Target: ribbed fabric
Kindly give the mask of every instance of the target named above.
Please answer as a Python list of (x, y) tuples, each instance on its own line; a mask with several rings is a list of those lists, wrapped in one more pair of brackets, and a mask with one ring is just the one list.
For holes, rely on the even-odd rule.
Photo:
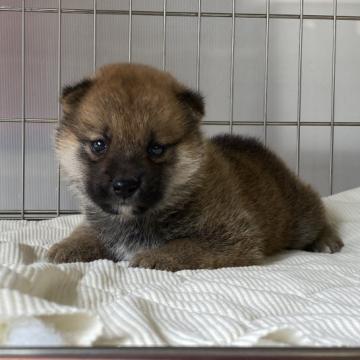
[(330, 219), (335, 222), (345, 243), (342, 252), (337, 254), (319, 254), (300, 251), (289, 251), (268, 259), (265, 265), (239, 268), (228, 268), (213, 270), (182, 271), (175, 273), (152, 270), (127, 268), (127, 264), (101, 260), (90, 263), (78, 263), (55, 265), (46, 262), (46, 252), (51, 244), (64, 238), (81, 220), (82, 216), (69, 216), (41, 222), (0, 221), (0, 346), (9, 343), (7, 334), (18, 334), (11, 330), (15, 325), (30, 323), (25, 319), (35, 319), (44, 323), (44, 328), (62, 337), (66, 345), (201, 346), (252, 346), (268, 344), (275, 345), (331, 346), (360, 346), (360, 188), (324, 199)]

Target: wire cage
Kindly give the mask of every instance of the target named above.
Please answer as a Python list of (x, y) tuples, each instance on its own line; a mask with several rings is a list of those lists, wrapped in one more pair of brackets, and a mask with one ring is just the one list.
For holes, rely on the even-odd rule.
[(0, 219), (41, 219), (78, 212), (77, 200), (68, 192), (53, 150), (53, 132), (62, 114), (58, 99), (63, 85), (77, 81), (105, 63), (128, 62), (146, 63), (171, 72), (183, 82), (204, 94), (207, 105), (207, 113), (203, 123), (204, 131), (210, 135), (220, 132), (240, 133), (255, 136), (274, 149), (301, 178), (310, 183), (324, 196), (360, 185), (360, 164), (358, 157), (360, 146), (360, 3), (355, 0), (101, 0), (0, 0)]

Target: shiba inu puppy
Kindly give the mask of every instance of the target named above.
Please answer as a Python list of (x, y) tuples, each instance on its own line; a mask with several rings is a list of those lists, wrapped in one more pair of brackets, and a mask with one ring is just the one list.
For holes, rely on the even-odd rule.
[(143, 65), (115, 64), (102, 67), (93, 76), (63, 90), (62, 101), (64, 115), (56, 133), (56, 146), (61, 165), (72, 187), (80, 198), (85, 220), (70, 236), (50, 249), (49, 257), (52, 262), (90, 261), (105, 257), (114, 261), (129, 260), (131, 266), (175, 271), (183, 269), (214, 268), (260, 264), (265, 257), (285, 249), (338, 252), (344, 244), (326, 220), (324, 209), (319, 196), (293, 174), (277, 156), (254, 139), (229, 135), (220, 135), (208, 140), (201, 134), (200, 124), (205, 111), (202, 96), (184, 86), (168, 73)]

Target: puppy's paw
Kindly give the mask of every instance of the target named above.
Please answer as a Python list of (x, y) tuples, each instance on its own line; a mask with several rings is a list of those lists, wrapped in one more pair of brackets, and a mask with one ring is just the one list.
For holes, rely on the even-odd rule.
[(182, 270), (185, 268), (179, 262), (176, 258), (169, 254), (163, 252), (159, 252), (154, 250), (147, 250), (136, 254), (130, 262), (130, 267), (136, 267), (152, 269), (163, 270), (175, 272), (176, 271)]
[(310, 244), (306, 250), (316, 252), (335, 253), (340, 251), (344, 245), (343, 241), (340, 238), (334, 230), (329, 226), (327, 226), (317, 239), (311, 244)]
[(342, 248), (344, 245), (341, 239), (336, 236), (331, 237), (327, 238), (322, 238), (315, 241), (308, 249), (309, 250), (313, 252), (334, 253), (339, 252)]
[(80, 244), (75, 241), (68, 241), (64, 240), (64, 241), (55, 244), (49, 249), (48, 254), (48, 258), (50, 262), (57, 263), (85, 262), (90, 262), (102, 258), (102, 254), (99, 248), (95, 246), (89, 246), (86, 244)]

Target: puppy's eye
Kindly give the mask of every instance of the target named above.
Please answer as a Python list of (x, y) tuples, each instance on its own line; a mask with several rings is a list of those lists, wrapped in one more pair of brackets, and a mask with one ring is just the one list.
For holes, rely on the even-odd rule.
[(105, 153), (107, 149), (107, 145), (105, 141), (102, 139), (98, 139), (96, 140), (91, 142), (90, 145), (91, 149), (93, 153), (99, 155)]
[(149, 146), (147, 152), (148, 150), (149, 155), (153, 157), (158, 157), (162, 155), (165, 151), (165, 146), (160, 144), (154, 143)]

